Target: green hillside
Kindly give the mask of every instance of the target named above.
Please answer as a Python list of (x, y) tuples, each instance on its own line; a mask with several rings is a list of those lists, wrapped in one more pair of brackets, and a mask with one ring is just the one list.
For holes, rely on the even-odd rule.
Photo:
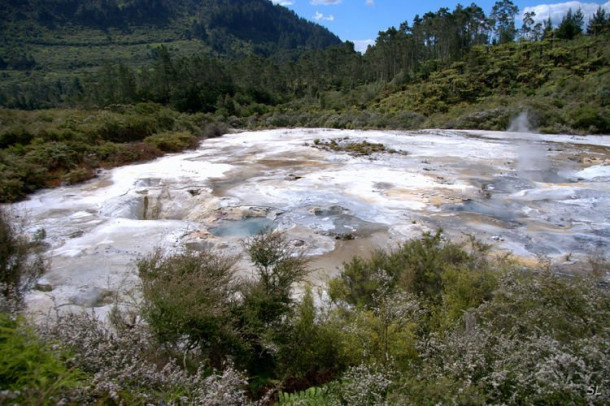
[(17, 70), (68, 71), (97, 67), (105, 63), (123, 62), (131, 66), (144, 65), (154, 60), (154, 49), (162, 44), (180, 55), (190, 55), (201, 52), (222, 56), (235, 56), (253, 54), (287, 59), (300, 50), (322, 48), (340, 43), (339, 39), (321, 26), (306, 21), (284, 7), (276, 6), (266, 0), (242, 0), (238, 2), (226, 0), (87, 0), (51, 0), (4, 1), (0, 16), (0, 30), (2, 38), (0, 45), (0, 65)]

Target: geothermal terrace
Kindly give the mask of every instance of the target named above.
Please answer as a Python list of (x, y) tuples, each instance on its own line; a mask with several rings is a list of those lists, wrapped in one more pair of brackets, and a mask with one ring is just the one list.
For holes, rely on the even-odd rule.
[[(44, 312), (55, 306), (64, 309), (94, 307), (103, 315), (115, 301), (138, 285), (133, 261), (159, 247), (169, 252), (185, 249), (213, 249), (232, 254), (243, 253), (243, 240), (265, 228), (283, 230), (293, 245), (311, 257), (314, 283), (336, 274), (342, 262), (356, 255), (364, 255), (376, 248), (391, 248), (405, 240), (442, 227), (450, 238), (463, 238), (470, 233), (500, 252), (509, 252), (526, 261), (545, 256), (558, 266), (576, 269), (591, 256), (608, 256), (610, 241), (610, 136), (551, 136), (530, 133), (432, 130), (412, 132), (303, 129), (235, 133), (202, 142), (199, 149), (104, 172), (86, 184), (38, 192), (16, 209), (29, 215), (31, 232), (46, 230), (51, 268), (27, 299), (30, 310)], [(382, 144), (384, 148), (368, 155), (354, 153), (343, 147), (364, 142)], [(245, 257), (239, 265), (245, 274), (249, 271)], [(339, 144), (337, 149), (319, 147)]]

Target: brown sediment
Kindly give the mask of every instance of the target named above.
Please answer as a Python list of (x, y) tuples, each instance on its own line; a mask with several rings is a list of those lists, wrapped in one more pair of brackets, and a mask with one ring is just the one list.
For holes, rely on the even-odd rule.
[(105, 179), (103, 180), (95, 181), (89, 184), (83, 185), (83, 191), (92, 191), (110, 186), (113, 184), (113, 181), (109, 179)]
[(356, 256), (367, 258), (377, 249), (383, 249), (392, 248), (388, 246), (390, 240), (388, 233), (384, 232), (377, 232), (372, 234), (367, 237), (362, 237), (351, 240), (337, 240), (333, 251), (317, 256), (313, 257), (310, 263), (310, 268), (314, 271), (310, 276), (310, 282), (315, 283), (322, 282), (326, 279), (337, 276), (340, 272), (344, 263), (349, 261)]

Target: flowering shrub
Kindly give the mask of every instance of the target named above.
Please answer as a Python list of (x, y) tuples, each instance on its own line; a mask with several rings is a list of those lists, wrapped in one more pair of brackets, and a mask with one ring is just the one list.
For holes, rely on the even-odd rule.
[(451, 403), (569, 404), (607, 404), (610, 400), (610, 324), (610, 295), (606, 287), (601, 287), (594, 278), (569, 278), (556, 276), (549, 273), (512, 272), (503, 276), (493, 299), (470, 311), (464, 319), (443, 335), (435, 333), (421, 339), (418, 345), (421, 358), (420, 368), (411, 377), (410, 385), (426, 389), (415, 396), (409, 394), (405, 397), (416, 404), (426, 398)]
[(39, 334), (47, 340), (69, 350), (73, 356), (66, 363), (88, 374), (89, 378), (84, 385), (71, 392), (70, 402), (84, 404), (111, 401), (118, 403), (139, 404), (157, 404), (162, 403), (170, 405), (190, 404), (213, 405), (241, 405), (250, 404), (244, 389), (247, 382), (243, 376), (229, 365), (220, 373), (206, 374), (202, 367), (192, 374), (172, 360), (159, 357), (159, 348), (155, 348), (155, 342), (147, 328), (141, 324), (111, 328), (100, 321), (93, 315), (87, 313), (62, 315), (56, 320), (42, 326)]
[[(307, 276), (306, 260), (292, 249), (280, 233), (254, 237), (245, 243), (259, 278), (241, 281), (234, 274), (235, 259), (208, 252), (187, 252), (167, 257), (158, 251), (138, 262), (144, 296), (138, 311), (128, 316), (115, 308), (107, 325), (89, 313), (59, 315), (40, 325), (37, 338), (31, 330), (20, 330), (12, 317), (4, 317), (0, 328), (0, 400), (47, 403), (94, 404), (240, 405), (267, 404), (275, 393), (280, 404), (371, 405), (394, 404), (610, 404), (610, 291), (602, 276), (608, 275), (608, 263), (596, 260), (591, 276), (559, 275), (542, 266), (538, 269), (516, 268), (509, 261), (487, 258), (486, 247), (473, 241), (471, 249), (444, 241), (440, 233), (409, 242), (393, 252), (376, 252), (369, 260), (353, 259), (328, 289), (328, 300), (315, 301), (310, 288), (300, 300), (293, 293), (293, 284)], [(248, 380), (234, 365), (247, 371)]]

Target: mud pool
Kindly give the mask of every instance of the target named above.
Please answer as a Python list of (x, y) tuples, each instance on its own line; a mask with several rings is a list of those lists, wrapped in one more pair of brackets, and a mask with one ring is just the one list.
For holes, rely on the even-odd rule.
[[(231, 254), (241, 254), (245, 237), (266, 228), (284, 230), (292, 244), (312, 257), (312, 281), (319, 282), (337, 273), (342, 262), (357, 254), (364, 255), (376, 248), (388, 248), (441, 226), (450, 237), (461, 238), (471, 233), (500, 252), (509, 251), (526, 260), (544, 255), (560, 266), (584, 263), (587, 256), (608, 256), (610, 241), (610, 136), (552, 136), (526, 133), (434, 130), (409, 132), (297, 129), (238, 133), (204, 141), (197, 150), (169, 156), (151, 162), (114, 169), (85, 184), (43, 191), (16, 206), (16, 211), (29, 214), (31, 232), (46, 230), (51, 268), (27, 299), (30, 309), (43, 312), (54, 306), (62, 308), (96, 307), (97, 313), (104, 314), (119, 294), (128, 296), (138, 282), (133, 260), (157, 247), (170, 251), (213, 248)], [(382, 144), (389, 150), (361, 156), (314, 147), (318, 141), (345, 143), (369, 142)], [(238, 267), (249, 274), (248, 262), (243, 258)]]

